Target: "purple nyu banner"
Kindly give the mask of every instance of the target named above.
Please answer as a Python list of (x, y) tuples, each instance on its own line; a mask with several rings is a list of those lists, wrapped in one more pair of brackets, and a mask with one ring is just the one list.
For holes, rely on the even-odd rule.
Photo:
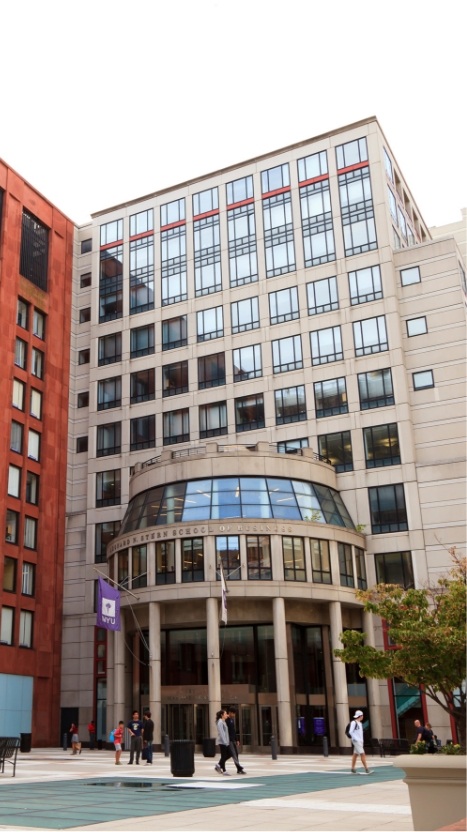
[(118, 590), (112, 587), (101, 577), (98, 577), (97, 617), (96, 625), (109, 630), (120, 631), (120, 594)]

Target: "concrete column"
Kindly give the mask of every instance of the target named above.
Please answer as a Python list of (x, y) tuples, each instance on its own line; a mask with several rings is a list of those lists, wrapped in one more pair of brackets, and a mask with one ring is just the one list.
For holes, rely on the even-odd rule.
[[(381, 714), (381, 709), (379, 680), (367, 678), (368, 704), (370, 713), (371, 729), (372, 738), (380, 738), (383, 736), (383, 732)], [(374, 617), (372, 613), (363, 612), (363, 628), (365, 635), (365, 644), (375, 647)]]
[(157, 602), (149, 602), (149, 706), (154, 724), (154, 742), (157, 744), (162, 741), (161, 734), (161, 642), (160, 619), (160, 604)]
[(273, 601), (273, 615), (275, 662), (280, 738), (280, 747), (286, 753), (290, 753), (293, 747), (292, 721), (290, 695), (289, 673), (287, 649), (286, 621), (285, 616), (285, 603), (283, 597), (275, 597)]
[(220, 624), (219, 617), (219, 607), (217, 598), (209, 597), (206, 601), (207, 643), (208, 680), (209, 698), (209, 736), (215, 736), (215, 722), (216, 712), (220, 709), (221, 703), (220, 653), (219, 648), (219, 628)]
[(114, 703), (115, 699), (114, 690), (114, 645), (115, 641), (113, 632), (107, 631), (107, 648), (106, 669), (107, 683), (106, 694), (107, 698), (106, 713), (106, 730), (101, 736), (97, 734), (96, 739), (101, 739), (106, 741), (109, 733), (117, 724), (115, 720), (117, 716), (114, 711)]
[(125, 700), (125, 639), (126, 629), (125, 612), (121, 609), (121, 630), (114, 632), (114, 714), (115, 724), (120, 720), (126, 721), (127, 711)]
[(345, 664), (339, 659), (334, 656), (334, 649), (343, 647), (339, 637), (343, 631), (341, 605), (339, 601), (331, 601), (329, 605), (332, 661), (335, 697), (335, 703), (337, 719), (337, 736), (339, 747), (348, 747), (348, 739), (345, 734), (345, 728), (349, 720), (349, 710), (348, 695)]
[(132, 634), (132, 649), (133, 653), (132, 658), (132, 698), (131, 711), (136, 710), (141, 711), (140, 694), (141, 687), (140, 684), (140, 657), (141, 649), (140, 633), (138, 629)]

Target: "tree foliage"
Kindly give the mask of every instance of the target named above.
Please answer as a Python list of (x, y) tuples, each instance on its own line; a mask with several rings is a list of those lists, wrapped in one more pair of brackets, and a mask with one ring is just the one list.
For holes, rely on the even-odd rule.
[(380, 650), (365, 644), (365, 634), (352, 630), (347, 631), (339, 637), (345, 647), (333, 651), (344, 663), (358, 663), (360, 676), (379, 679), (397, 677), (414, 686), (422, 686), (426, 695), (440, 705), (455, 721), (461, 743), (465, 748), (466, 702), (466, 590), (467, 560), (458, 556), (455, 549), (450, 549), (453, 565), (448, 577), (440, 578), (436, 585), (418, 589), (405, 589), (398, 585), (380, 584), (368, 590), (357, 591), (357, 596), (363, 603), (365, 610), (379, 616), (384, 620), (391, 643), (398, 646), (387, 650)]

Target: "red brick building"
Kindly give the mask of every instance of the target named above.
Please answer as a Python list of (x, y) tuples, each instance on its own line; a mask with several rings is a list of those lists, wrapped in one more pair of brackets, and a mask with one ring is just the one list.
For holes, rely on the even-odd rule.
[(0, 561), (0, 702), (0, 735), (31, 734), (34, 746), (56, 745), (60, 735), (59, 709), (65, 515), (72, 267), (74, 224), (14, 171), (0, 160), (0, 402), (0, 502), (4, 533)]

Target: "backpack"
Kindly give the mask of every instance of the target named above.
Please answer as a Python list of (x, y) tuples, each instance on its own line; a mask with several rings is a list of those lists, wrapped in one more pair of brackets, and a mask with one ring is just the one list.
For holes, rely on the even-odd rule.
[(351, 724), (352, 726), (352, 721), (348, 723), (345, 729), (345, 735), (350, 739), (352, 739), (350, 732)]
[(109, 734), (109, 742), (113, 742), (114, 740), (114, 730), (112, 730)]

